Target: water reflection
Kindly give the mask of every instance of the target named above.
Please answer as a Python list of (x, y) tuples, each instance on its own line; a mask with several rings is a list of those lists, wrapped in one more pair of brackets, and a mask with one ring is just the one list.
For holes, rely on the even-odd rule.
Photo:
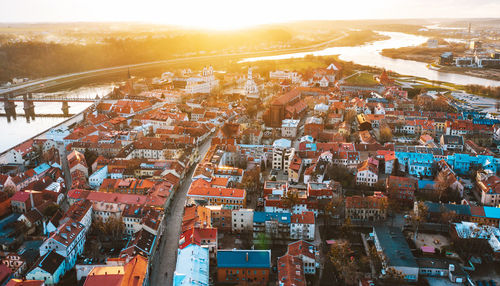
[(488, 86), (500, 86), (500, 81), (485, 79), (467, 75), (448, 73), (428, 69), (426, 63), (408, 60), (394, 59), (382, 56), (380, 53), (383, 49), (398, 48), (409, 46), (417, 46), (425, 43), (428, 39), (427, 37), (395, 32), (377, 32), (391, 38), (387, 40), (376, 41), (365, 45), (352, 47), (333, 47), (311, 52), (296, 53), (262, 57), (248, 58), (240, 62), (249, 62), (265, 60), (275, 60), (295, 58), (301, 58), (307, 55), (321, 56), (334, 55), (339, 55), (339, 58), (344, 61), (351, 61), (358, 64), (369, 66), (373, 66), (393, 71), (400, 74), (422, 77), (427, 79), (465, 85), (470, 84), (476, 84)]
[[(22, 103), (17, 102), (15, 108), (15, 112), (0, 116), (0, 129), (2, 137), (0, 141), (0, 153), (37, 134), (42, 132), (62, 122), (68, 118), (61, 116), (64, 114), (61, 108), (62, 102), (34, 102), (34, 109), (25, 109)], [(101, 97), (109, 93), (113, 88), (112, 84), (84, 87), (76, 89), (60, 91), (53, 93), (45, 93), (33, 94), (34, 96), (51, 97), (63, 95), (67, 97), (91, 97), (95, 98), (96, 94)], [(70, 102), (68, 110), (69, 114), (76, 114), (89, 107), (92, 103), (88, 102)], [(0, 113), (5, 113), (4, 102), (0, 101)], [(54, 114), (62, 117), (40, 117), (45, 114)]]

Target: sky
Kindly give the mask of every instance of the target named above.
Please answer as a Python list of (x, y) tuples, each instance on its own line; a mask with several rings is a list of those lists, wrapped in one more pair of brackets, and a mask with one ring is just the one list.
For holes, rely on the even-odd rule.
[(302, 20), (339, 20), (362, 19), (441, 18), (466, 18), (499, 17), (500, 5), (500, 0), (340, 0), (207, 0), (24, 0), (0, 0), (0, 22), (132, 22), (141, 22), (167, 24), (210, 29), (232, 29), (246, 27), (254, 25)]

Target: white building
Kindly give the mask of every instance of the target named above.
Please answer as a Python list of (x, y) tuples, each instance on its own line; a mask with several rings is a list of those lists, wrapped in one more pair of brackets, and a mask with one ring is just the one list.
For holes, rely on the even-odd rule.
[(89, 177), (89, 183), (90, 187), (94, 189), (98, 189), (102, 183), (105, 178), (107, 178), (108, 174), (108, 167), (107, 165), (92, 173)]
[(232, 232), (249, 232), (253, 230), (253, 218), (254, 210), (252, 209), (239, 209), (235, 210), (232, 210)]
[(272, 169), (283, 170), (288, 170), (290, 163), (293, 158), (295, 150), (291, 146), (291, 141), (286, 139), (277, 139), (273, 144), (273, 152), (272, 165)]
[(252, 68), (250, 67), (249, 66), (247, 80), (245, 86), (244, 91), (245, 89), (245, 96), (248, 98), (259, 98), (259, 92), (258, 87), (254, 80), (253, 79), (252, 72)]
[(47, 252), (54, 251), (65, 258), (66, 271), (74, 267), (78, 256), (83, 252), (85, 241), (85, 226), (80, 223), (70, 219), (70, 220), (59, 226), (57, 230), (47, 239), (43, 243), (40, 248), (40, 256), (44, 256)]
[(313, 212), (308, 211), (298, 214), (292, 214), (291, 218), (290, 237), (292, 239), (306, 240), (310, 240), (310, 241), (314, 240), (315, 234), (315, 216)]
[(300, 120), (288, 119), (284, 119), (282, 122), (281, 129), (282, 137), (284, 137), (293, 138), (297, 136), (297, 131)]

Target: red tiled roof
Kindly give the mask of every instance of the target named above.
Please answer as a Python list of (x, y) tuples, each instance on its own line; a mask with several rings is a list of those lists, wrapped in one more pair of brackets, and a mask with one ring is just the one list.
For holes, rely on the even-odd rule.
[(300, 214), (292, 214), (291, 219), (291, 223), (304, 224), (314, 224), (315, 222), (314, 212), (307, 211)]
[(211, 197), (227, 197), (243, 199), (245, 198), (245, 190), (241, 189), (231, 188), (224, 188), (204, 187), (191, 187), (188, 192), (188, 195), (192, 196)]
[(357, 196), (354, 196), (350, 197), (346, 197), (345, 200), (346, 208), (351, 209), (351, 208), (360, 209), (381, 209), (383, 206), (383, 202), (387, 199), (384, 197), (379, 197), (369, 196), (365, 197)]

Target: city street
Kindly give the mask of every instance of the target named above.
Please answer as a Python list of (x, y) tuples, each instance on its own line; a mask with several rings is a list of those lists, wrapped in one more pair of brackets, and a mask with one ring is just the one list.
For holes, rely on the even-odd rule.
[[(195, 168), (193, 168), (185, 177), (175, 195), (170, 206), (170, 212), (165, 214), (164, 223), (165, 221), (165, 229), (156, 253), (151, 264), (152, 266), (150, 276), (150, 285), (156, 285), (169, 286), (173, 284), (173, 274), (175, 270), (179, 237), (180, 236), (183, 213), (187, 192), (190, 186), (193, 173)], [(202, 159), (209, 149), (212, 137), (209, 137), (199, 148), (199, 158)]]

